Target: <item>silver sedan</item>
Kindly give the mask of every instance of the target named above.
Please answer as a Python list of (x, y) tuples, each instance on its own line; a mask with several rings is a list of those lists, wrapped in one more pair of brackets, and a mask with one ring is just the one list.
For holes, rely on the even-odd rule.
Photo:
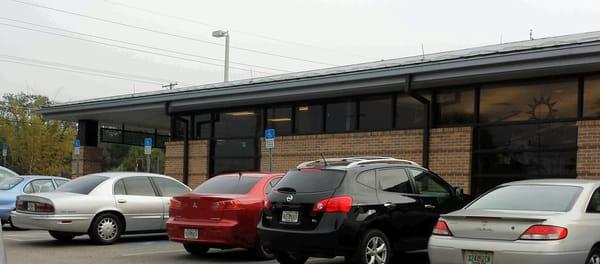
[(171, 197), (189, 192), (190, 188), (171, 177), (155, 174), (131, 172), (121, 172), (117, 173), (99, 173), (80, 177), (63, 185), (54, 192), (23, 195), (17, 197), (17, 209), (11, 213), (11, 219), (17, 228), (48, 230), (51, 236), (58, 240), (69, 240), (78, 235), (88, 234), (93, 241), (99, 244), (110, 244), (116, 241), (122, 234), (145, 232), (164, 232), (168, 218), (169, 202)]
[(523, 263), (534, 264), (538, 263), (553, 264), (578, 263), (600, 264), (600, 181), (582, 180), (560, 180), (536, 180), (515, 182), (502, 185), (485, 194), (461, 210), (442, 216), (436, 225), (429, 243), (429, 256), (431, 264), (505, 264)]

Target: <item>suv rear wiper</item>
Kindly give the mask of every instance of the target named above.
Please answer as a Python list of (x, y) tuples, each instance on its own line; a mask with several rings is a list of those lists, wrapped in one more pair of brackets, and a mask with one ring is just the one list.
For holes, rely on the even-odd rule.
[(277, 191), (282, 193), (286, 193), (295, 194), (296, 192), (297, 191), (293, 188), (289, 187), (280, 187), (282, 188), (278, 188)]

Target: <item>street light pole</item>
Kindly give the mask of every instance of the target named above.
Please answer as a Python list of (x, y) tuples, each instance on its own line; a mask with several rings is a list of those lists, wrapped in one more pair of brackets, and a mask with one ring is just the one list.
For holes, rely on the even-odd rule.
[(230, 40), (230, 36), (228, 31), (218, 30), (212, 32), (212, 36), (218, 38), (225, 37), (225, 52), (224, 73), (224, 82), (227, 82), (229, 79), (229, 52)]

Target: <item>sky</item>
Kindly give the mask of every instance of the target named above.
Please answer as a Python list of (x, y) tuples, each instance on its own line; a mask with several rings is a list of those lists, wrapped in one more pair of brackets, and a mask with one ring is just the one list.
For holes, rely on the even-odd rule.
[(57, 102), (61, 102), (168, 89), (161, 86), (175, 81), (178, 87), (223, 82), (224, 39), (210, 36), (213, 30), (228, 30), (231, 37), (230, 64), (230, 80), (243, 79), (395, 58), (451, 50), (529, 39), (531, 29), (535, 38), (539, 38), (600, 30), (600, 3), (596, 0), (512, 0), (492, 1), (470, 0), (439, 1), (369, 0), (181, 0), (160, 1), (139, 0), (0, 0), (0, 94), (25, 92), (44, 95)]

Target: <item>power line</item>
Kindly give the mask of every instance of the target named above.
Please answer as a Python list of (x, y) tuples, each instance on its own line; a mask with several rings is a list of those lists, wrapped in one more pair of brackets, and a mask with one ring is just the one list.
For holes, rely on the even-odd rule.
[[(220, 67), (224, 66), (223, 65), (215, 63), (208, 62), (177, 56), (161, 53), (150, 51), (133, 48), (119, 45), (102, 42), (88, 39), (71, 36), (58, 33), (35, 29), (14, 25), (4, 23), (0, 23), (0, 25), (22, 29), (32, 31), (53, 35), (60, 36), (66, 38), (74, 39), (87, 42), (90, 42), (107, 46), (115, 47), (134, 51), (156, 55), (172, 58), (189, 61)], [(236, 67), (231, 67), (231, 68), (245, 71), (249, 71), (249, 69)], [(272, 75), (273, 73), (261, 71), (255, 71), (261, 73), (268, 75)]]
[[(38, 24), (20, 20), (9, 18), (4, 17), (0, 17), (0, 19), (41, 27), (80, 35), (90, 37), (131, 45), (151, 49), (173, 53), (182, 55), (195, 57), (217, 61), (222, 61), (222, 59), (214, 58), (183, 52), (160, 48), (126, 41), (119, 40), (101, 36), (85, 33), (78, 32), (65, 29)], [(231, 61), (231, 63), (251, 67), (260, 68), (282, 72), (290, 72), (290, 71), (273, 68), (269, 67), (250, 64), (242, 63)], [(239, 68), (235, 68), (237, 69), (249, 71), (251, 69)], [(222, 67), (222, 65), (218, 64), (209, 64), (212, 65)], [(56, 34), (49, 32), (43, 31), (43, 33), (52, 34)], [(84, 40), (82, 39), (76, 38), (79, 40)], [(2, 24), (5, 25), (11, 25), (9, 24)], [(61, 35), (59, 35), (65, 37), (67, 36)], [(263, 73), (270, 74), (265, 72)]]
[[(209, 41), (187, 36), (172, 33), (139, 26), (124, 23), (112, 20), (91, 16), (70, 11), (29, 2), (17, 0), (11, 0), (11, 1), (40, 8), (42, 8), (68, 14), (82, 17), (103, 22), (132, 28), (145, 31), (179, 38), (189, 40), (195, 41), (208, 44), (223, 46), (223, 44), (216, 42)], [(231, 46), (232, 49), (236, 49), (251, 52), (293, 60), (308, 62), (310, 63), (331, 66), (338, 66), (330, 63), (311, 60), (305, 59), (283, 55), (252, 49), (234, 46)]]
[[(100, 0), (108, 3), (148, 13), (156, 15), (170, 18), (188, 22), (212, 28), (227, 28), (220, 25), (216, 25), (185, 17), (173, 15), (149, 9), (139, 7), (119, 2), (108, 0)], [(313, 48), (318, 49), (325, 50), (329, 52), (334, 52), (339, 54), (343, 54), (370, 60), (373, 59), (362, 55), (346, 52), (342, 52), (337, 50), (331, 49), (309, 44), (277, 38), (260, 34), (230, 28), (230, 30), (243, 34), (256, 37), (278, 42)]]

